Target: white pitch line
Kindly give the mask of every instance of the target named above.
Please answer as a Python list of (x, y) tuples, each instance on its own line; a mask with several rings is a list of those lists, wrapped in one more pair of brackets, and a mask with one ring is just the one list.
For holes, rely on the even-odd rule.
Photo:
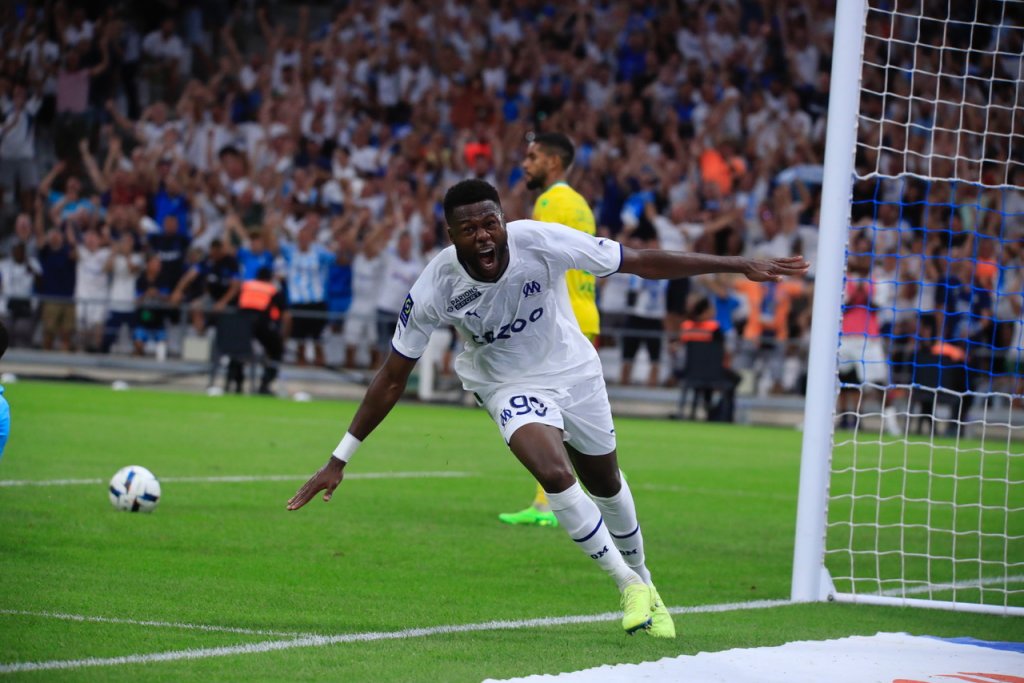
[[(235, 475), (196, 477), (159, 477), (160, 483), (240, 483), (290, 481), (303, 481), (309, 478), (309, 474), (283, 475)], [(413, 471), (409, 472), (375, 472), (346, 474), (345, 479), (407, 479), (430, 478), (458, 478), (473, 477), (474, 473), (451, 471)], [(104, 484), (107, 480), (96, 478), (77, 479), (19, 480), (0, 480), (0, 487), (45, 486), (64, 486)]]
[[(138, 654), (115, 657), (0, 664), (0, 673), (66, 669), (184, 660), (194, 660), (216, 657), (262, 653), (289, 649), (326, 646), (346, 643), (404, 639), (491, 630), (506, 630), (579, 624), (618, 620), (622, 614), (618, 612), (608, 612), (603, 614), (540, 618), (524, 620), (500, 620), (478, 623), (409, 629), (387, 632), (369, 632), (328, 636), (310, 635), (288, 640), (277, 640), (222, 647), (180, 650), (146, 654)], [(761, 600), (749, 602), (670, 608), (670, 613), (679, 614), (716, 613), (720, 612), (778, 607), (793, 604), (787, 600)]]
[(54, 612), (7, 609), (0, 609), (0, 615), (26, 616), (83, 622), (121, 624), (214, 632), (296, 638), (316, 635), (308, 633), (249, 629), (245, 628), (177, 622), (171, 622), (82, 615)]

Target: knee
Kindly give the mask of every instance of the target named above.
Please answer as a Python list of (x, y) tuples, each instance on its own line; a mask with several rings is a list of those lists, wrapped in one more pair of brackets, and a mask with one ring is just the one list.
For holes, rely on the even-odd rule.
[(614, 496), (621, 490), (621, 481), (618, 469), (611, 472), (603, 472), (596, 475), (592, 475), (584, 483), (591, 494), (598, 497), (605, 498), (609, 498)]
[(571, 487), (575, 482), (575, 478), (570, 468), (566, 465), (562, 463), (547, 463), (535, 471), (534, 475), (538, 482), (545, 491), (551, 493), (560, 493)]

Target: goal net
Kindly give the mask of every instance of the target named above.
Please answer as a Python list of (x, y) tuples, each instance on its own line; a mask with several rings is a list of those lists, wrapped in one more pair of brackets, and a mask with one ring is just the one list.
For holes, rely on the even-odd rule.
[[(846, 158), (829, 168), (842, 151), (829, 139), (825, 184), (841, 201), (823, 205), (818, 291), (830, 300), (816, 303), (813, 339), (806, 422), (825, 421), (831, 438), (826, 441), (820, 428), (805, 431), (800, 516), (820, 515), (821, 522), (799, 522), (794, 574), (794, 599), (826, 599), (1024, 614), (1024, 351), (1022, 315), (1024, 300), (1024, 7), (1023, 0), (858, 0), (838, 3), (829, 138), (844, 116), (853, 130), (843, 138)], [(837, 111), (837, 87), (853, 89), (852, 115)], [(857, 19), (859, 41), (839, 39)], [(813, 471), (827, 494), (807, 491)], [(835, 80), (853, 51), (848, 81)], [(818, 580), (797, 565), (814, 559)], [(832, 395), (812, 406), (811, 382), (820, 387), (817, 397)], [(821, 542), (801, 537), (821, 531)], [(822, 268), (831, 257), (838, 268)]]

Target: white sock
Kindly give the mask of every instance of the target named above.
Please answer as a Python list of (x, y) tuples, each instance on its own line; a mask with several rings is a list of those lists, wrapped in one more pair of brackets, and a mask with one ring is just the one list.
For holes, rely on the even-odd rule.
[(560, 524), (583, 552), (595, 560), (615, 581), (620, 591), (630, 584), (643, 582), (642, 578), (627, 565), (620, 554), (612, 551), (615, 545), (596, 504), (583, 491), (577, 481), (568, 489), (560, 493), (548, 493), (548, 498), (551, 508)]
[(883, 411), (883, 417), (886, 430), (889, 435), (899, 435), (903, 434), (898, 417), (897, 409), (893, 406), (886, 406)]
[(642, 533), (639, 525), (632, 495), (625, 478), (620, 470), (621, 490), (612, 497), (606, 498), (591, 496), (602, 515), (613, 542), (627, 565), (637, 573), (646, 583), (651, 584), (651, 575), (646, 567)]

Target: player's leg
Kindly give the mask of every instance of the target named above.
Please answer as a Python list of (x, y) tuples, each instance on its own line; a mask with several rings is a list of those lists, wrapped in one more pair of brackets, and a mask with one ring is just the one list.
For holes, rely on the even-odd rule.
[(319, 302), (311, 305), (310, 312), (312, 316), (309, 331), (312, 338), (314, 351), (314, 362), (317, 367), (323, 367), (326, 365), (323, 345), (323, 333), (327, 323), (327, 306), (326, 302)]
[(632, 495), (628, 486), (618, 467), (616, 451), (600, 456), (582, 454), (570, 445), (566, 445), (571, 461), (581, 481), (600, 510), (616, 547), (628, 565), (647, 583), (651, 583), (650, 571), (646, 568), (643, 540)]
[(72, 340), (75, 333), (75, 305), (71, 302), (65, 302), (56, 302), (58, 309), (58, 331), (62, 349), (66, 352), (72, 350)]
[(509, 446), (515, 455), (546, 491), (553, 511), (562, 526), (581, 550), (599, 564), (615, 581), (621, 592), (624, 613), (623, 628), (629, 633), (649, 626), (651, 621), (650, 590), (639, 575), (628, 566), (618, 552), (613, 551), (614, 543), (597, 506), (584, 492), (574, 477), (562, 439), (562, 431), (554, 426), (537, 422), (529, 422), (518, 427), (509, 440)]
[(205, 297), (193, 301), (189, 308), (189, 316), (192, 328), (197, 335), (202, 336), (205, 330), (205, 322), (203, 310), (205, 302)]
[(649, 328), (648, 333), (655, 336), (648, 337), (645, 343), (650, 361), (649, 373), (647, 383), (651, 387), (656, 387), (660, 384), (659, 380), (660, 374), (660, 364), (662, 345), (662, 338), (663, 330), (660, 321), (652, 321), (655, 323)]
[[(534, 498), (529, 507), (514, 513), (499, 513), (499, 520), (505, 523), (515, 525), (558, 526), (557, 518), (551, 510), (550, 503), (542, 486), (537, 483)], [(598, 345), (598, 334), (584, 334), (596, 348)]]
[(632, 378), (633, 363), (640, 346), (642, 338), (636, 335), (638, 325), (643, 324), (636, 321), (639, 319), (633, 316), (628, 316), (626, 322), (626, 333), (623, 338), (621, 357), (620, 384), (625, 385), (631, 384)]
[(283, 356), (283, 342), (279, 334), (268, 321), (264, 320), (262, 316), (255, 316), (253, 322), (253, 335), (263, 348), (265, 357), (262, 379), (257, 393), (265, 395), (272, 395), (271, 385), (277, 377), (279, 366)]
[(600, 456), (582, 454), (567, 444), (566, 447), (578, 475), (587, 487), (595, 504), (600, 512), (614, 544), (624, 561), (650, 588), (652, 624), (648, 632), (652, 637), (675, 638), (675, 627), (672, 618), (653, 583), (650, 573), (646, 566), (643, 537), (631, 491), (625, 478), (618, 467), (616, 450)]
[[(517, 512), (499, 514), (499, 520), (505, 523), (516, 525), (557, 526), (557, 519), (551, 511), (550, 505), (545, 491), (541, 485), (537, 484), (534, 498), (530, 506)], [(597, 348), (599, 344), (599, 335), (595, 333), (584, 333), (590, 343)]]
[(643, 537), (631, 491), (618, 466), (614, 425), (603, 378), (597, 377), (569, 389), (570, 398), (561, 409), (566, 440), (565, 447), (578, 476), (586, 487), (601, 513), (614, 545), (623, 559), (649, 586), (652, 617), (652, 625), (648, 632), (651, 636), (671, 638), (675, 636), (675, 628), (671, 616), (659, 596), (646, 565)]

